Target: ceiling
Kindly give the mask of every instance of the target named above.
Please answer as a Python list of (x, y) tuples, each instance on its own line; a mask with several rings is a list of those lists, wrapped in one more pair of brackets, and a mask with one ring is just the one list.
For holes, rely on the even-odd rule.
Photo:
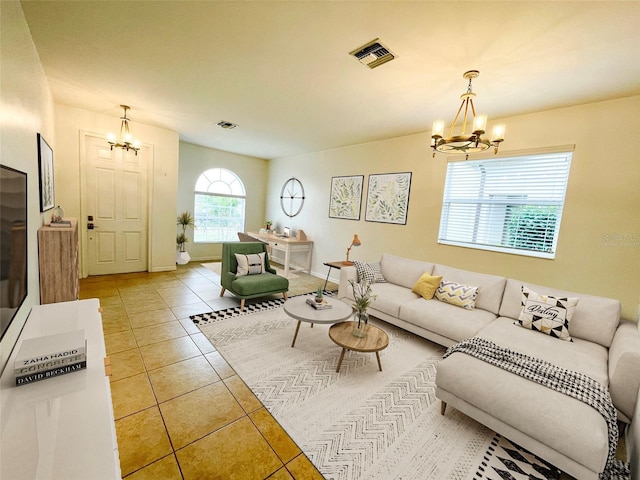
[[(478, 113), (487, 113), (491, 119), (640, 94), (640, 2), (512, 1), (508, 2), (400, 1), (173, 1), (22, 1), (22, 6), (56, 102), (118, 117), (122, 114), (119, 104), (130, 104), (131, 129), (134, 136), (136, 121), (177, 131), (183, 141), (232, 152), (269, 159), (428, 131), (438, 117), (451, 122), (467, 84), (461, 74), (472, 68), (481, 72), (473, 83)], [(397, 57), (392, 61), (370, 70), (348, 53), (378, 37)], [(229, 131), (215, 125), (223, 119), (240, 125)]]

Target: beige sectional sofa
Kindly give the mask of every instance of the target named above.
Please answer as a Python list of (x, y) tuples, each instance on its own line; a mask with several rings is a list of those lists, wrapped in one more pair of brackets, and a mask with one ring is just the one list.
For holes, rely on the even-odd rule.
[[(447, 347), (474, 336), (483, 337), (497, 344), (568, 369), (586, 374), (608, 388), (620, 420), (629, 424), (633, 415), (640, 385), (640, 335), (637, 324), (620, 320), (620, 302), (613, 299), (563, 291), (503, 277), (473, 272), (383, 253), (379, 263), (379, 269), (386, 282), (371, 285), (376, 298), (369, 310), (369, 314)], [(607, 426), (601, 414), (580, 401), (513, 374), (463, 353), (453, 353), (438, 365), (436, 381), (438, 398), (538, 455), (572, 476), (582, 479), (596, 479), (605, 466), (608, 450)], [(522, 309), (522, 286), (544, 295), (580, 297), (570, 324), (571, 343), (514, 324)], [(433, 299), (427, 300), (412, 292), (412, 288), (423, 273), (470, 286), (479, 287), (474, 309), (469, 310)], [(345, 300), (352, 298), (349, 280), (358, 281), (357, 268), (350, 266), (341, 268), (338, 297)]]

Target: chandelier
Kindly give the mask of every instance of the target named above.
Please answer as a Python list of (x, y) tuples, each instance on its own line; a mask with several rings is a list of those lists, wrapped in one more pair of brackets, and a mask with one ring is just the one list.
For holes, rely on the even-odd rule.
[[(504, 139), (505, 126), (501, 124), (494, 127), (491, 138), (484, 136), (487, 123), (487, 114), (476, 115), (474, 103), (475, 94), (472, 90), (472, 80), (480, 75), (478, 70), (471, 70), (464, 73), (463, 78), (468, 79), (467, 91), (460, 96), (462, 102), (445, 138), (444, 134), (445, 122), (437, 119), (433, 124), (431, 146), (433, 150), (433, 158), (437, 152), (453, 154), (466, 154), (466, 159), (471, 154), (481, 152), (493, 146), (494, 154), (498, 152), (499, 145)], [(461, 134), (454, 135), (454, 129), (463, 110)], [(473, 117), (471, 133), (467, 133), (467, 122), (470, 113)]]
[(125, 111), (121, 119), (121, 123), (119, 136), (117, 140), (114, 134), (110, 133), (106, 136), (112, 151), (114, 148), (121, 148), (128, 151), (133, 150), (136, 155), (140, 148), (140, 144), (138, 140), (134, 140), (129, 129), (129, 118), (127, 118), (127, 111), (131, 108), (126, 105), (119, 105)]

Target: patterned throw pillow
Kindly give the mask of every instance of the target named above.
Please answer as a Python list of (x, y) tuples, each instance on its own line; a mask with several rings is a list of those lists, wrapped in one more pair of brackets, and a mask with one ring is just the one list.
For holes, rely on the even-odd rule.
[(428, 300), (432, 299), (435, 293), (438, 288), (443, 277), (441, 276), (433, 276), (424, 272), (413, 287), (411, 291), (417, 294)]
[(556, 338), (567, 341), (572, 341), (569, 331), (569, 323), (575, 311), (579, 297), (556, 297), (539, 294), (531, 290), (526, 287), (522, 286), (522, 300), (521, 298), (522, 309), (516, 324), (528, 329), (541, 332)]
[(236, 275), (241, 276), (258, 274), (262, 274), (265, 270), (264, 266), (265, 258), (265, 253), (262, 252), (257, 254), (240, 254), (236, 253), (235, 255), (238, 265)]
[(450, 281), (445, 281), (443, 280), (435, 294), (435, 298), (443, 302), (451, 304), (469, 310), (474, 310), (479, 287), (468, 286)]
[(353, 261), (354, 265), (356, 268), (358, 276), (358, 282), (366, 281), (370, 284), (375, 283), (386, 283), (386, 281), (382, 275), (380, 269), (380, 262), (372, 263), (368, 263), (357, 261)]

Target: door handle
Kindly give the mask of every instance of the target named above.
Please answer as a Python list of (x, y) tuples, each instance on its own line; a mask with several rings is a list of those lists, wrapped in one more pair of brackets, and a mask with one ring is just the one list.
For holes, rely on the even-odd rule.
[(89, 223), (88, 222), (87, 227), (88, 230), (92, 230), (98, 228), (98, 227), (93, 224), (93, 223)]

